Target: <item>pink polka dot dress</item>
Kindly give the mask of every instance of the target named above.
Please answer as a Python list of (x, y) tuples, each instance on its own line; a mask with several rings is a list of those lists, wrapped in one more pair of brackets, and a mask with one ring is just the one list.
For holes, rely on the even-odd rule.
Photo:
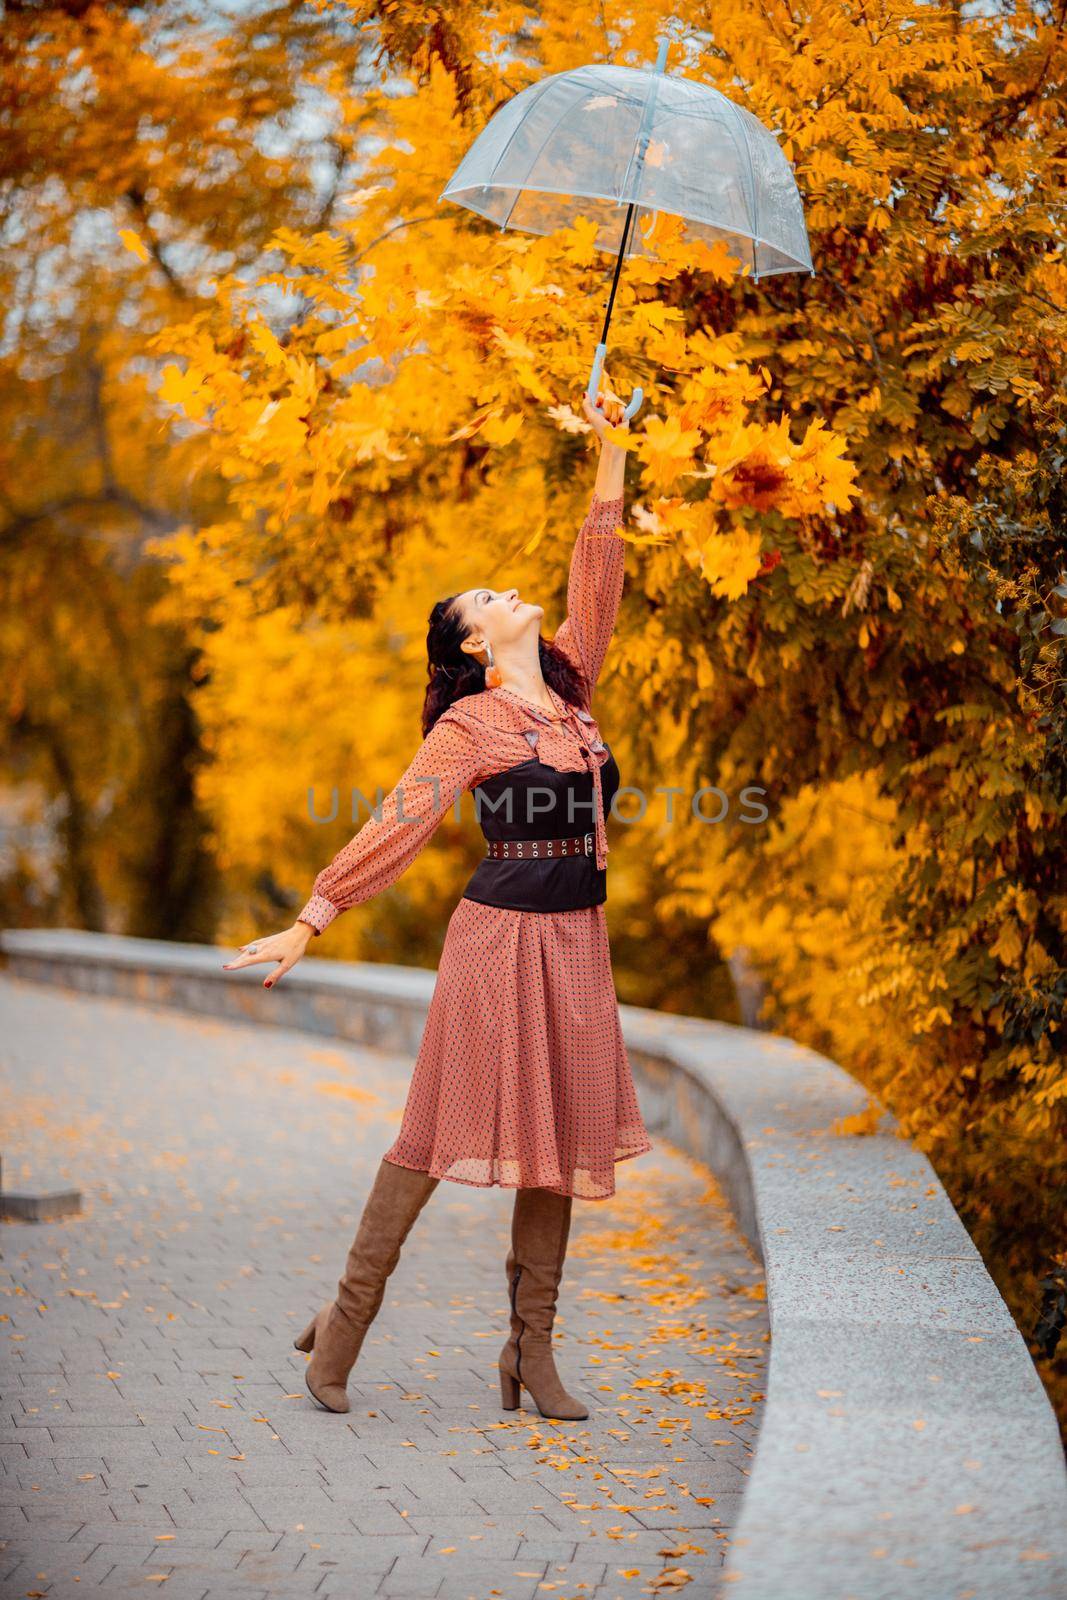
[[(395, 881), (420, 851), (448, 810), (470, 789), (490, 853), (477, 867), (450, 919), (400, 1129), (385, 1160), (473, 1186), (543, 1187), (579, 1198), (604, 1199), (615, 1193), (615, 1164), (653, 1148), (640, 1113), (619, 1020), (605, 915), (607, 853), (606, 817), (619, 782), (618, 768), (588, 707), (571, 705), (550, 689), (555, 715), (502, 687), (460, 697), (438, 718), (397, 784), (357, 834), (319, 874), (300, 917), (320, 934), (339, 913), (372, 897)], [(624, 579), (623, 497), (603, 501), (595, 494), (571, 555), (566, 618), (554, 641), (595, 686), (614, 630)], [(573, 855), (525, 854), (526, 841), (551, 839), (579, 846)]]

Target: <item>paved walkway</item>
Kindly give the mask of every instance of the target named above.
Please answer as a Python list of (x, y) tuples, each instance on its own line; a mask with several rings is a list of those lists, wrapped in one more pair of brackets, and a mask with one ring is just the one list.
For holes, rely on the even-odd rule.
[(8, 1188), (81, 1186), (84, 1215), (58, 1224), (7, 1223), (0, 1230), (0, 1347), (2, 1355), (0, 1591), (6, 1596), (162, 1593), (169, 1600), (271, 1597), (610, 1600), (667, 1592), (714, 1593), (757, 1429), (768, 1334), (760, 1276), (707, 1172), (665, 1145), (617, 1168), (619, 1191), (610, 1202), (576, 1202), (559, 1311), (561, 1374), (590, 1407), (589, 1420), (569, 1424), (500, 1410), (495, 1361), (508, 1327), (504, 1269), (512, 1193), (442, 1182), (414, 1228), (350, 1382), (351, 1413), (328, 1416), (308, 1399), (292, 1338), (334, 1286), (381, 1153), (395, 1136), (411, 1061), (284, 1030), (240, 1025), (0, 978), (4, 1177)]

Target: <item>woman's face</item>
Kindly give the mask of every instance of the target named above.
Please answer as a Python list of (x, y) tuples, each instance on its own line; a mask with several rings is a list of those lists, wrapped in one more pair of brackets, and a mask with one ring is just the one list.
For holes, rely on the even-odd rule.
[(485, 587), (478, 587), (464, 592), (457, 603), (470, 632), (462, 647), (468, 653), (481, 657), (487, 643), (495, 650), (513, 641), (530, 628), (538, 629), (544, 613), (542, 605), (520, 600), (516, 587), (501, 591)]

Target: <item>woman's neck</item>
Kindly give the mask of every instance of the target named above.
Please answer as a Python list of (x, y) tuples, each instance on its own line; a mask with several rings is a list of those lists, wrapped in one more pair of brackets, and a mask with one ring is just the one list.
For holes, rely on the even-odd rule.
[(548, 686), (544, 678), (539, 661), (533, 664), (502, 661), (498, 661), (503, 680), (502, 686), (522, 698), (542, 706), (549, 711), (555, 710)]

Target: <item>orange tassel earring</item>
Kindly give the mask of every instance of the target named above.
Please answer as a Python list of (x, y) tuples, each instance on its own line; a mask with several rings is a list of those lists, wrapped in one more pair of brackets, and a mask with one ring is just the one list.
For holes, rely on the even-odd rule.
[(500, 670), (494, 663), (491, 647), (487, 644), (486, 649), (488, 660), (485, 671), (485, 682), (487, 688), (494, 688), (502, 686), (502, 675)]

